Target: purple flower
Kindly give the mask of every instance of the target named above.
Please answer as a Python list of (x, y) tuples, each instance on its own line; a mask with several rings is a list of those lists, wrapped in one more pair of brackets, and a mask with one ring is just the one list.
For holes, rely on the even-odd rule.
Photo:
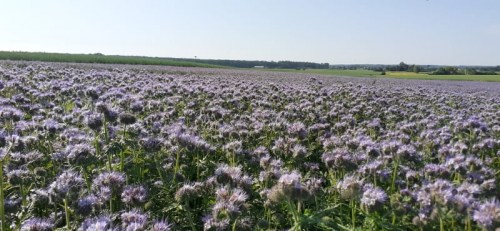
[(127, 125), (129, 125), (134, 124), (137, 120), (135, 116), (131, 114), (127, 113), (120, 113), (119, 115), (119, 119), (120, 123)]
[(147, 223), (148, 217), (147, 215), (138, 210), (134, 210), (122, 213), (120, 217), (121, 217), (122, 227), (125, 230), (136, 230), (140, 231), (142, 230), (146, 230)]
[(221, 184), (234, 183), (239, 182), (241, 179), (243, 174), (240, 166), (236, 167), (232, 167), (226, 164), (221, 164), (215, 171), (215, 176), (217, 180), (217, 182)]
[(260, 146), (256, 148), (252, 153), (252, 154), (258, 158), (268, 155), (269, 155), (269, 152), (266, 147), (262, 146)]
[(80, 174), (71, 170), (67, 170), (58, 176), (54, 182), (49, 185), (49, 190), (53, 195), (64, 198), (71, 198), (78, 195), (80, 191), (84, 186), (84, 179), (80, 175)]
[(473, 220), (477, 222), (480, 226), (486, 229), (492, 227), (497, 226), (500, 222), (500, 203), (495, 199), (491, 199), (479, 205), (479, 206), (473, 213)]
[(363, 180), (362, 180), (355, 176), (351, 175), (349, 176), (345, 176), (343, 180), (339, 181), (337, 184), (337, 188), (339, 191), (341, 195), (341, 197), (347, 200), (350, 200), (358, 198), (361, 196), (363, 185)]
[(80, 214), (84, 216), (89, 216), (98, 205), (99, 203), (99, 198), (93, 195), (91, 195), (78, 200), (77, 209), (76, 211)]
[(126, 186), (121, 195), (122, 201), (127, 204), (129, 205), (138, 206), (142, 205), (146, 202), (148, 194), (146, 189), (142, 186)]
[(301, 179), (301, 175), (296, 171), (294, 171), (288, 174), (284, 174), (280, 177), (278, 182), (285, 187), (289, 187), (291, 188), (296, 187), (300, 187)]
[(152, 226), (151, 231), (170, 231), (172, 228), (172, 224), (170, 224), (166, 221), (168, 220), (158, 220), (154, 222)]
[(175, 195), (175, 198), (177, 202), (181, 203), (185, 202), (190, 201), (197, 198), (199, 195), (200, 197), (200, 189), (194, 185), (190, 184), (185, 184), (180, 188), (178, 189)]
[(301, 122), (296, 122), (291, 124), (288, 127), (288, 133), (293, 136), (295, 136), (301, 139), (307, 138), (306, 137), (308, 133), (305, 125)]
[(207, 216), (203, 218), (204, 226), (204, 230), (226, 230), (229, 228), (230, 224), (230, 220), (229, 218), (217, 219), (211, 216)]
[(86, 121), (87, 126), (93, 130), (97, 131), (98, 130), (103, 126), (103, 123), (102, 118), (100, 114), (91, 114), (87, 116)]
[(304, 158), (307, 154), (307, 149), (303, 146), (299, 144), (298, 144), (294, 146), (292, 150), (293, 156), (295, 158)]
[(12, 169), (10, 170), (6, 173), (7, 177), (9, 183), (13, 185), (17, 185), (29, 183), (31, 180), (31, 176), (30, 172), (26, 169), (24, 168), (20, 168), (22, 169)]
[(67, 157), (72, 163), (81, 164), (88, 164), (95, 152), (93, 147), (87, 144), (78, 144), (74, 145), (70, 145), (66, 147), (65, 152), (67, 153)]
[(39, 218), (32, 218), (25, 221), (21, 224), (21, 231), (50, 231), (54, 229), (54, 223), (52, 220)]
[(106, 216), (102, 215), (102, 216), (95, 218), (89, 218), (84, 221), (81, 225), (78, 231), (112, 231), (116, 229), (113, 229), (112, 221), (109, 216)]
[(145, 151), (152, 153), (160, 150), (162, 146), (162, 140), (157, 138), (151, 137), (149, 137), (142, 140), (141, 139), (141, 144)]
[(299, 201), (308, 199), (311, 193), (305, 185), (301, 183), (302, 177), (298, 171), (293, 171), (289, 173), (282, 174), (278, 181), (278, 184), (272, 187), (268, 195), (269, 200), (272, 202), (279, 202), (283, 200), (283, 199), (296, 201), (299, 200)]
[(365, 185), (365, 189), (361, 198), (361, 204), (365, 206), (370, 209), (373, 209), (378, 207), (385, 203), (387, 199), (387, 194), (381, 189), (370, 184), (369, 185)]
[(96, 188), (104, 187), (108, 187), (111, 189), (116, 192), (120, 192), (125, 182), (125, 174), (118, 172), (104, 172), (100, 174), (93, 180), (93, 187)]
[(24, 113), (21, 111), (13, 107), (9, 106), (0, 106), (0, 120), (9, 120), (18, 121), (22, 118), (24, 117)]

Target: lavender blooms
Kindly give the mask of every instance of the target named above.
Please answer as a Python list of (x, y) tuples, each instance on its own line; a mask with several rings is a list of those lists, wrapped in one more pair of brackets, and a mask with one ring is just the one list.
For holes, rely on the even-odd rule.
[(25, 231), (49, 231), (53, 230), (54, 226), (54, 222), (48, 219), (36, 218), (31, 218), (22, 223), (21, 228), (20, 230)]
[(125, 176), (123, 173), (117, 172), (104, 172), (100, 174), (93, 180), (93, 186), (97, 188), (108, 187), (112, 189), (117, 192), (120, 192), (121, 190), (124, 186), (125, 180)]
[(376, 209), (383, 205), (387, 200), (387, 196), (385, 192), (381, 189), (373, 186), (374, 185), (366, 185), (364, 186), (365, 188), (363, 194), (361, 198), (361, 206), (365, 206), (369, 209)]
[(343, 180), (338, 182), (337, 187), (340, 193), (341, 197), (347, 200), (351, 200), (359, 198), (361, 196), (363, 187), (363, 180), (360, 179), (354, 176), (345, 176)]
[(93, 130), (99, 130), (103, 125), (103, 123), (101, 115), (95, 114), (90, 114), (86, 119), (86, 123), (89, 128)]
[(486, 228), (490, 228), (497, 227), (500, 223), (500, 204), (497, 200), (493, 199), (495, 200), (487, 201), (482, 204), (475, 210), (473, 214), (473, 218), (481, 227)]
[(78, 230), (81, 231), (94, 231), (92, 230), (106, 231), (115, 230), (113, 229), (112, 220), (107, 216), (103, 215), (103, 216), (92, 218), (85, 219), (81, 225)]
[(0, 162), (2, 166), (0, 220), (4, 229), (23, 230), (229, 230), (302, 230), (345, 229), (432, 230), (442, 229), (465, 230), (494, 230), (498, 225), (498, 180), (500, 137), (498, 83), (490, 83), (426, 81), (329, 77), (301, 74), (239, 70), (144, 66), (0, 62)]
[(309, 190), (307, 188), (301, 181), (302, 176), (297, 172), (295, 171), (290, 173), (282, 175), (278, 180), (278, 184), (273, 187), (270, 191), (268, 197), (271, 202), (279, 202), (282, 200), (300, 201), (305, 200), (309, 198), (310, 194)]
[(147, 195), (147, 190), (142, 186), (128, 186), (126, 187), (125, 187), (121, 195), (122, 201), (126, 204), (134, 206), (138, 206), (142, 205), (146, 202), (148, 194)]
[(89, 164), (95, 154), (94, 148), (91, 146), (87, 144), (77, 144), (75, 145), (67, 146), (65, 150), (67, 157), (69, 161), (78, 165), (83, 164)]
[(159, 221), (155, 221), (152, 226), (151, 231), (168, 231), (172, 230), (172, 225), (170, 224), (165, 220), (157, 220)]
[(69, 170), (67, 170), (58, 176), (54, 182), (50, 184), (49, 188), (49, 192), (53, 195), (57, 197), (64, 198), (72, 198), (76, 197), (84, 185), (84, 180), (79, 173)]
[(119, 119), (120, 123), (127, 125), (130, 125), (135, 123), (136, 121), (136, 119), (134, 115), (126, 113), (122, 113), (120, 114), (119, 115)]
[(147, 225), (148, 217), (147, 215), (138, 210), (133, 210), (131, 211), (122, 213), (120, 217), (121, 218), (122, 226), (123, 230), (146, 230)]

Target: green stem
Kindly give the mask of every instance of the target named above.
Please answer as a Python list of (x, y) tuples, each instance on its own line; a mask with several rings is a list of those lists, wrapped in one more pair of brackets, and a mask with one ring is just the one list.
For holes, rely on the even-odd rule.
[(107, 153), (109, 154), (106, 154), (108, 163), (108, 167), (109, 171), (112, 171), (112, 159), (111, 154)]
[(104, 132), (106, 144), (110, 143), (109, 142), (109, 138), (107, 128), (107, 123), (105, 115), (103, 121), (104, 121), (103, 125), (104, 123)]
[(27, 202), (26, 201), (26, 195), (23, 184), (25, 183), (22, 181), (19, 187), (20, 191), (21, 199), (22, 203), (21, 203), (23, 207), (25, 207)]
[(465, 225), (465, 229), (463, 230), (472, 231), (472, 228), (471, 221), (469, 213), (466, 217)]
[(181, 152), (180, 154), (181, 151), (179, 150), (177, 151), (176, 160), (174, 172), (174, 176), (173, 180), (174, 179), (176, 178), (176, 174), (177, 174), (179, 170), (180, 160), (180, 156)]
[(297, 214), (300, 215), (301, 211), (301, 203), (299, 200), (297, 203)]
[(70, 216), (69, 211), (70, 213), (68, 206), (66, 197), (63, 201), (64, 201), (65, 219), (66, 217), (66, 228), (67, 230), (71, 230), (70, 227)]
[(159, 176), (162, 181), (166, 183), (166, 180), (162, 173), (161, 164), (160, 158), (158, 156), (158, 152), (157, 152), (153, 154), (154, 156), (156, 168)]
[(111, 196), (109, 202), (109, 207), (110, 213), (113, 213), (113, 192), (112, 190)]
[(188, 217), (191, 228), (193, 231), (196, 230), (195, 224), (194, 220), (192, 216), (193, 215), (191, 210), (189, 204), (185, 203), (185, 208), (188, 214)]
[(300, 217), (294, 204), (289, 200), (287, 200), (287, 205), (290, 211), (291, 214), (292, 212), (292, 217), (294, 221), (294, 230), (301, 230)]
[(12, 147), (12, 143), (5, 153), (3, 159), (0, 159), (0, 222), (1, 220), (0, 231), (2, 231), (7, 230), (6, 223), (5, 215), (4, 198), (5, 197), (4, 192), (4, 186), (3, 167), (5, 162), (6, 164), (9, 160), (10, 155), (9, 154)]
[(123, 129), (122, 139), (125, 141), (126, 132), (127, 126), (128, 125), (124, 125), (124, 131)]
[(356, 224), (356, 205), (354, 200), (351, 200), (351, 217), (352, 225), (352, 229), (355, 230)]
[(86, 166), (82, 166), (83, 173), (85, 182), (86, 182), (86, 185), (89, 191), (91, 188), (91, 184), (87, 168)]
[(0, 229), (1, 231), (5, 230), (5, 223), (4, 204), (4, 197), (3, 178), (3, 160), (0, 160), (0, 214), (1, 224)]
[(200, 172), (199, 157), (199, 153), (197, 150), (196, 155), (196, 163), (195, 161), (196, 167), (196, 180), (198, 180), (200, 176), (200, 175), (199, 171)]
[(395, 192), (395, 182), (399, 165), (398, 162), (399, 161), (394, 161), (393, 172), (391, 186), (391, 192)]
[(125, 150), (122, 150), (120, 153), (120, 168), (123, 173), (124, 170), (124, 158), (125, 160), (124, 154)]
[(232, 231), (236, 231), (237, 218), (236, 220), (235, 218), (235, 222), (234, 220), (232, 227)]

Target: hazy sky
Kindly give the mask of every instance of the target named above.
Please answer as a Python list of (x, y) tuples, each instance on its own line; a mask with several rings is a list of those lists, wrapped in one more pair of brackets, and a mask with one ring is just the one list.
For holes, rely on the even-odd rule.
[(186, 0), (172, 1), (84, 0), (80, 1), (60, 0), (29, 1), (23, 0), (0, 0), (0, 50), (63, 52), (70, 53), (94, 53), (169, 57), (259, 60), (283, 60), (325, 62), (333, 64), (356, 63), (370, 63), (393, 64), (403, 61), (410, 64), (479, 65), (500, 65), (500, 0), (290, 0)]

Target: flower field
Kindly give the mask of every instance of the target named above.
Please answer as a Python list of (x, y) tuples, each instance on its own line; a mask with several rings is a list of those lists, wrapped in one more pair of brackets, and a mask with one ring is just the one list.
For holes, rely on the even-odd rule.
[(1, 230), (43, 231), (48, 230), (153, 230), (493, 230), (500, 226), (500, 83), (487, 83), (351, 78), (243, 70), (105, 65), (27, 63), (5, 62), (0, 64), (0, 216)]

